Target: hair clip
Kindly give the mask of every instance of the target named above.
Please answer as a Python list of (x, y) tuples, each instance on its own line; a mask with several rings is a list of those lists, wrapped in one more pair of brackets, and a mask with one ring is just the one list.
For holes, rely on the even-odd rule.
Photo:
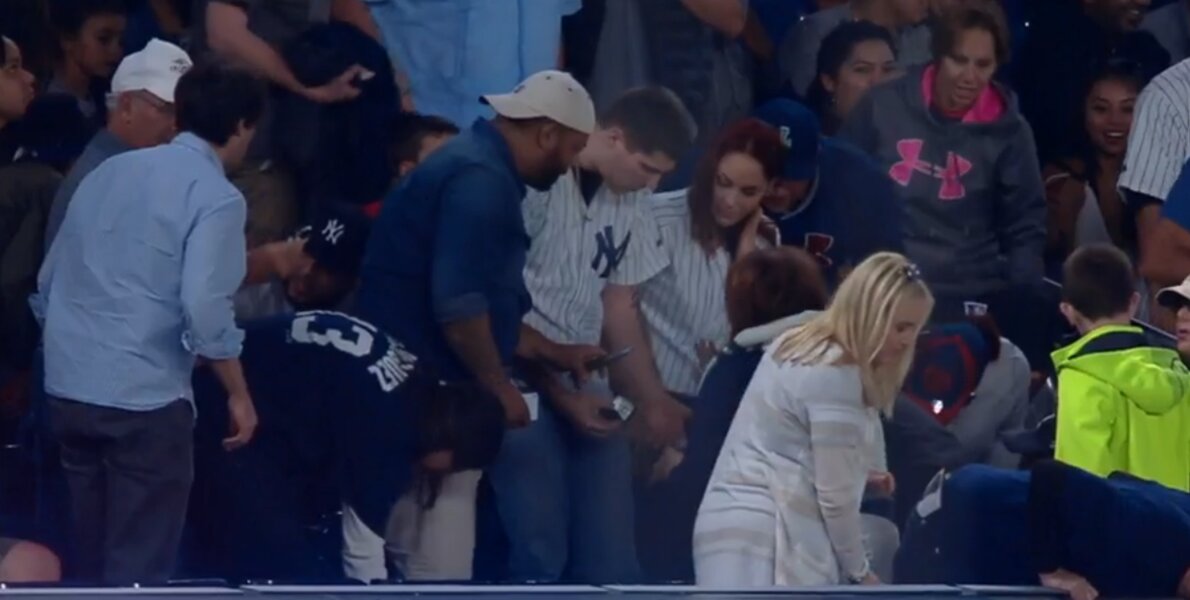
[(922, 279), (922, 274), (920, 269), (915, 263), (908, 263), (903, 268), (904, 275), (909, 282), (915, 282)]

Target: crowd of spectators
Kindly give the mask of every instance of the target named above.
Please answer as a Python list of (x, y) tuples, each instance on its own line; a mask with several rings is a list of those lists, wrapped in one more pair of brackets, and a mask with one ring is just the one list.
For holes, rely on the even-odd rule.
[[(335, 581), (693, 582), (714, 586), (875, 584), (903, 581), (1054, 585), (1087, 600), (1099, 592), (1190, 596), (1190, 553), (1162, 559), (1162, 587), (1070, 558), (1082, 538), (1039, 524), (1064, 489), (1085, 486), (1101, 505), (1139, 493), (1169, 526), (1151, 535), (1190, 539), (1190, 247), (1190, 4), (1187, 0), (6, 0), (0, 3), (0, 536), (0, 581), (69, 581), (122, 585), (184, 579)], [(1047, 552), (925, 569), (930, 544), (967, 557), (923, 509), (940, 487), (986, 486), (1019, 503), (995, 508), (1018, 544)], [(1052, 458), (1110, 481), (1098, 488), (1046, 461)], [(1114, 472), (1154, 481), (1153, 488), (1118, 482)]]

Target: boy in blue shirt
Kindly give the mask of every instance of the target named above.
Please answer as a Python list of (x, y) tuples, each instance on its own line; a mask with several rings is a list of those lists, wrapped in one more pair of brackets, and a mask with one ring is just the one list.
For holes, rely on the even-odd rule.
[[(375, 572), (375, 562), (384, 560), (384, 528), (395, 501), (408, 490), (417, 490), (425, 506), (433, 504), (441, 478), (451, 471), (484, 468), (494, 457), (503, 439), (504, 413), (498, 401), (469, 387), (441, 385), (404, 346), (365, 321), (336, 312), (310, 311), (248, 323), (241, 361), (246, 381), (256, 403), (260, 425), (254, 443), (234, 453), (223, 452), (219, 441), (228, 421), (222, 392), (210, 373), (200, 368), (194, 379), (197, 409), (195, 479), (189, 524), (200, 552), (194, 574), (241, 581), (258, 578), (295, 581), (335, 581), (364, 571)], [(342, 560), (333, 553), (341, 513), (344, 540)]]

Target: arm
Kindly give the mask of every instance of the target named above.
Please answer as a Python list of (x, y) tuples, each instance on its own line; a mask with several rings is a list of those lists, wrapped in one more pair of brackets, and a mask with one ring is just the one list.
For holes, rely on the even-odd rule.
[(297, 79), (289, 68), (285, 61), (273, 47), (248, 29), (248, 15), (245, 9), (226, 0), (213, 0), (207, 5), (205, 17), (207, 42), (214, 51), (225, 58), (234, 59), (244, 64), (253, 71), (277, 85), (296, 94), (305, 95), (306, 89)]
[(1190, 272), (1190, 215), (1190, 169), (1183, 169), (1170, 191), (1164, 203), (1155, 198), (1135, 192), (1126, 193), (1129, 207), (1135, 211), (1137, 228), (1141, 249), (1140, 267), (1142, 276), (1160, 287), (1179, 284)]
[(777, 60), (782, 77), (790, 83), (795, 93), (804, 98), (807, 94), (816, 75), (817, 67), (816, 63), (817, 55), (822, 40), (817, 36), (812, 34), (806, 22), (802, 21), (794, 25), (786, 36), (777, 52)]
[(1046, 248), (1048, 253), (1064, 257), (1074, 249), (1077, 219), (1086, 201), (1085, 184), (1081, 179), (1054, 165), (1049, 165), (1043, 171), (1047, 209), (1046, 227), (1047, 235)]
[(871, 573), (863, 538), (860, 515), (861, 492), (866, 484), (868, 473), (868, 461), (865, 455), (863, 429), (868, 418), (857, 399), (844, 399), (828, 390), (818, 390), (825, 393), (815, 393), (816, 398), (807, 400), (810, 435), (810, 446), (815, 468), (815, 487), (818, 505), (841, 572), (853, 583), (867, 579)]
[(331, 7), (331, 19), (351, 24), (383, 45), (384, 41), (382, 35), (367, 6), (360, 0), (333, 0)]
[(517, 233), (501, 225), (509, 220), (506, 211), (519, 209), (504, 199), (492, 195), (490, 190), (501, 190), (505, 184), (478, 167), (472, 167), (457, 175), (442, 191), (430, 273), (432, 307), (449, 346), (478, 383), (487, 391), (506, 402), (521, 396), (509, 378), (492, 333), (487, 294), (492, 273), (505, 268), (504, 261), (511, 259), (509, 244), (514, 242)]
[(1055, 450), (1055, 459), (1104, 477), (1124, 467), (1113, 457), (1112, 431), (1116, 421), (1118, 408), (1116, 399), (1105, 393), (1101, 386), (1090, 376), (1068, 368), (1060, 371), (1058, 375), (1057, 427)]
[(610, 369), (612, 387), (637, 404), (641, 411), (652, 442), (656, 445), (672, 445), (678, 442), (684, 434), (684, 422), (690, 412), (667, 392), (657, 369), (646, 330), (645, 319), (640, 310), (636, 286), (608, 285), (603, 292), (604, 316), (603, 334), (606, 347), (616, 349), (631, 346), (634, 350), (623, 359), (613, 364)]
[(298, 239), (266, 244), (250, 251), (247, 256), (247, 270), (243, 285), (247, 286), (265, 283), (273, 279), (284, 279), (289, 277), (300, 270), (304, 264), (312, 262), (311, 258), (303, 252), (305, 240)]
[(748, 17), (748, 9), (746, 0), (681, 0), (683, 6), (696, 17), (722, 34), (733, 39), (741, 35), (745, 29)]
[(1008, 259), (1009, 275), (1013, 283), (1029, 284), (1040, 281), (1044, 273), (1043, 259), (1045, 240), (1045, 223), (1046, 211), (1044, 192), (1037, 156), (1027, 124), (1022, 123), (1023, 131), (1001, 157), (998, 167), (999, 181), (996, 211), (996, 225), (1001, 248)]
[(256, 426), (256, 416), (239, 360), (244, 334), (235, 324), (232, 297), (243, 281), (246, 269), (246, 240), (243, 234), (246, 218), (246, 204), (240, 195), (220, 199), (198, 214), (184, 243), (182, 265), (181, 300), (185, 325), (182, 344), (198, 357), (208, 360), (228, 395), (228, 404), (232, 419), (232, 436), (224, 440), (225, 447), (232, 450), (249, 442)]

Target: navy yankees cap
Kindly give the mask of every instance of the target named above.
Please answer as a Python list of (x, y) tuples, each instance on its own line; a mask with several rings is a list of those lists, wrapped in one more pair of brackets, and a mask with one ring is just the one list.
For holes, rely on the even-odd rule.
[(331, 208), (321, 208), (319, 216), (302, 232), (306, 240), (304, 251), (313, 258), (316, 264), (336, 273), (353, 277), (358, 274), (366, 246), (371, 224), (370, 220), (361, 213), (345, 209)]
[(793, 100), (781, 98), (772, 100), (760, 106), (753, 112), (753, 116), (778, 129), (783, 143), (789, 149), (784, 173), (785, 178), (796, 181), (809, 181), (816, 177), (821, 132), (817, 116), (808, 108)]

